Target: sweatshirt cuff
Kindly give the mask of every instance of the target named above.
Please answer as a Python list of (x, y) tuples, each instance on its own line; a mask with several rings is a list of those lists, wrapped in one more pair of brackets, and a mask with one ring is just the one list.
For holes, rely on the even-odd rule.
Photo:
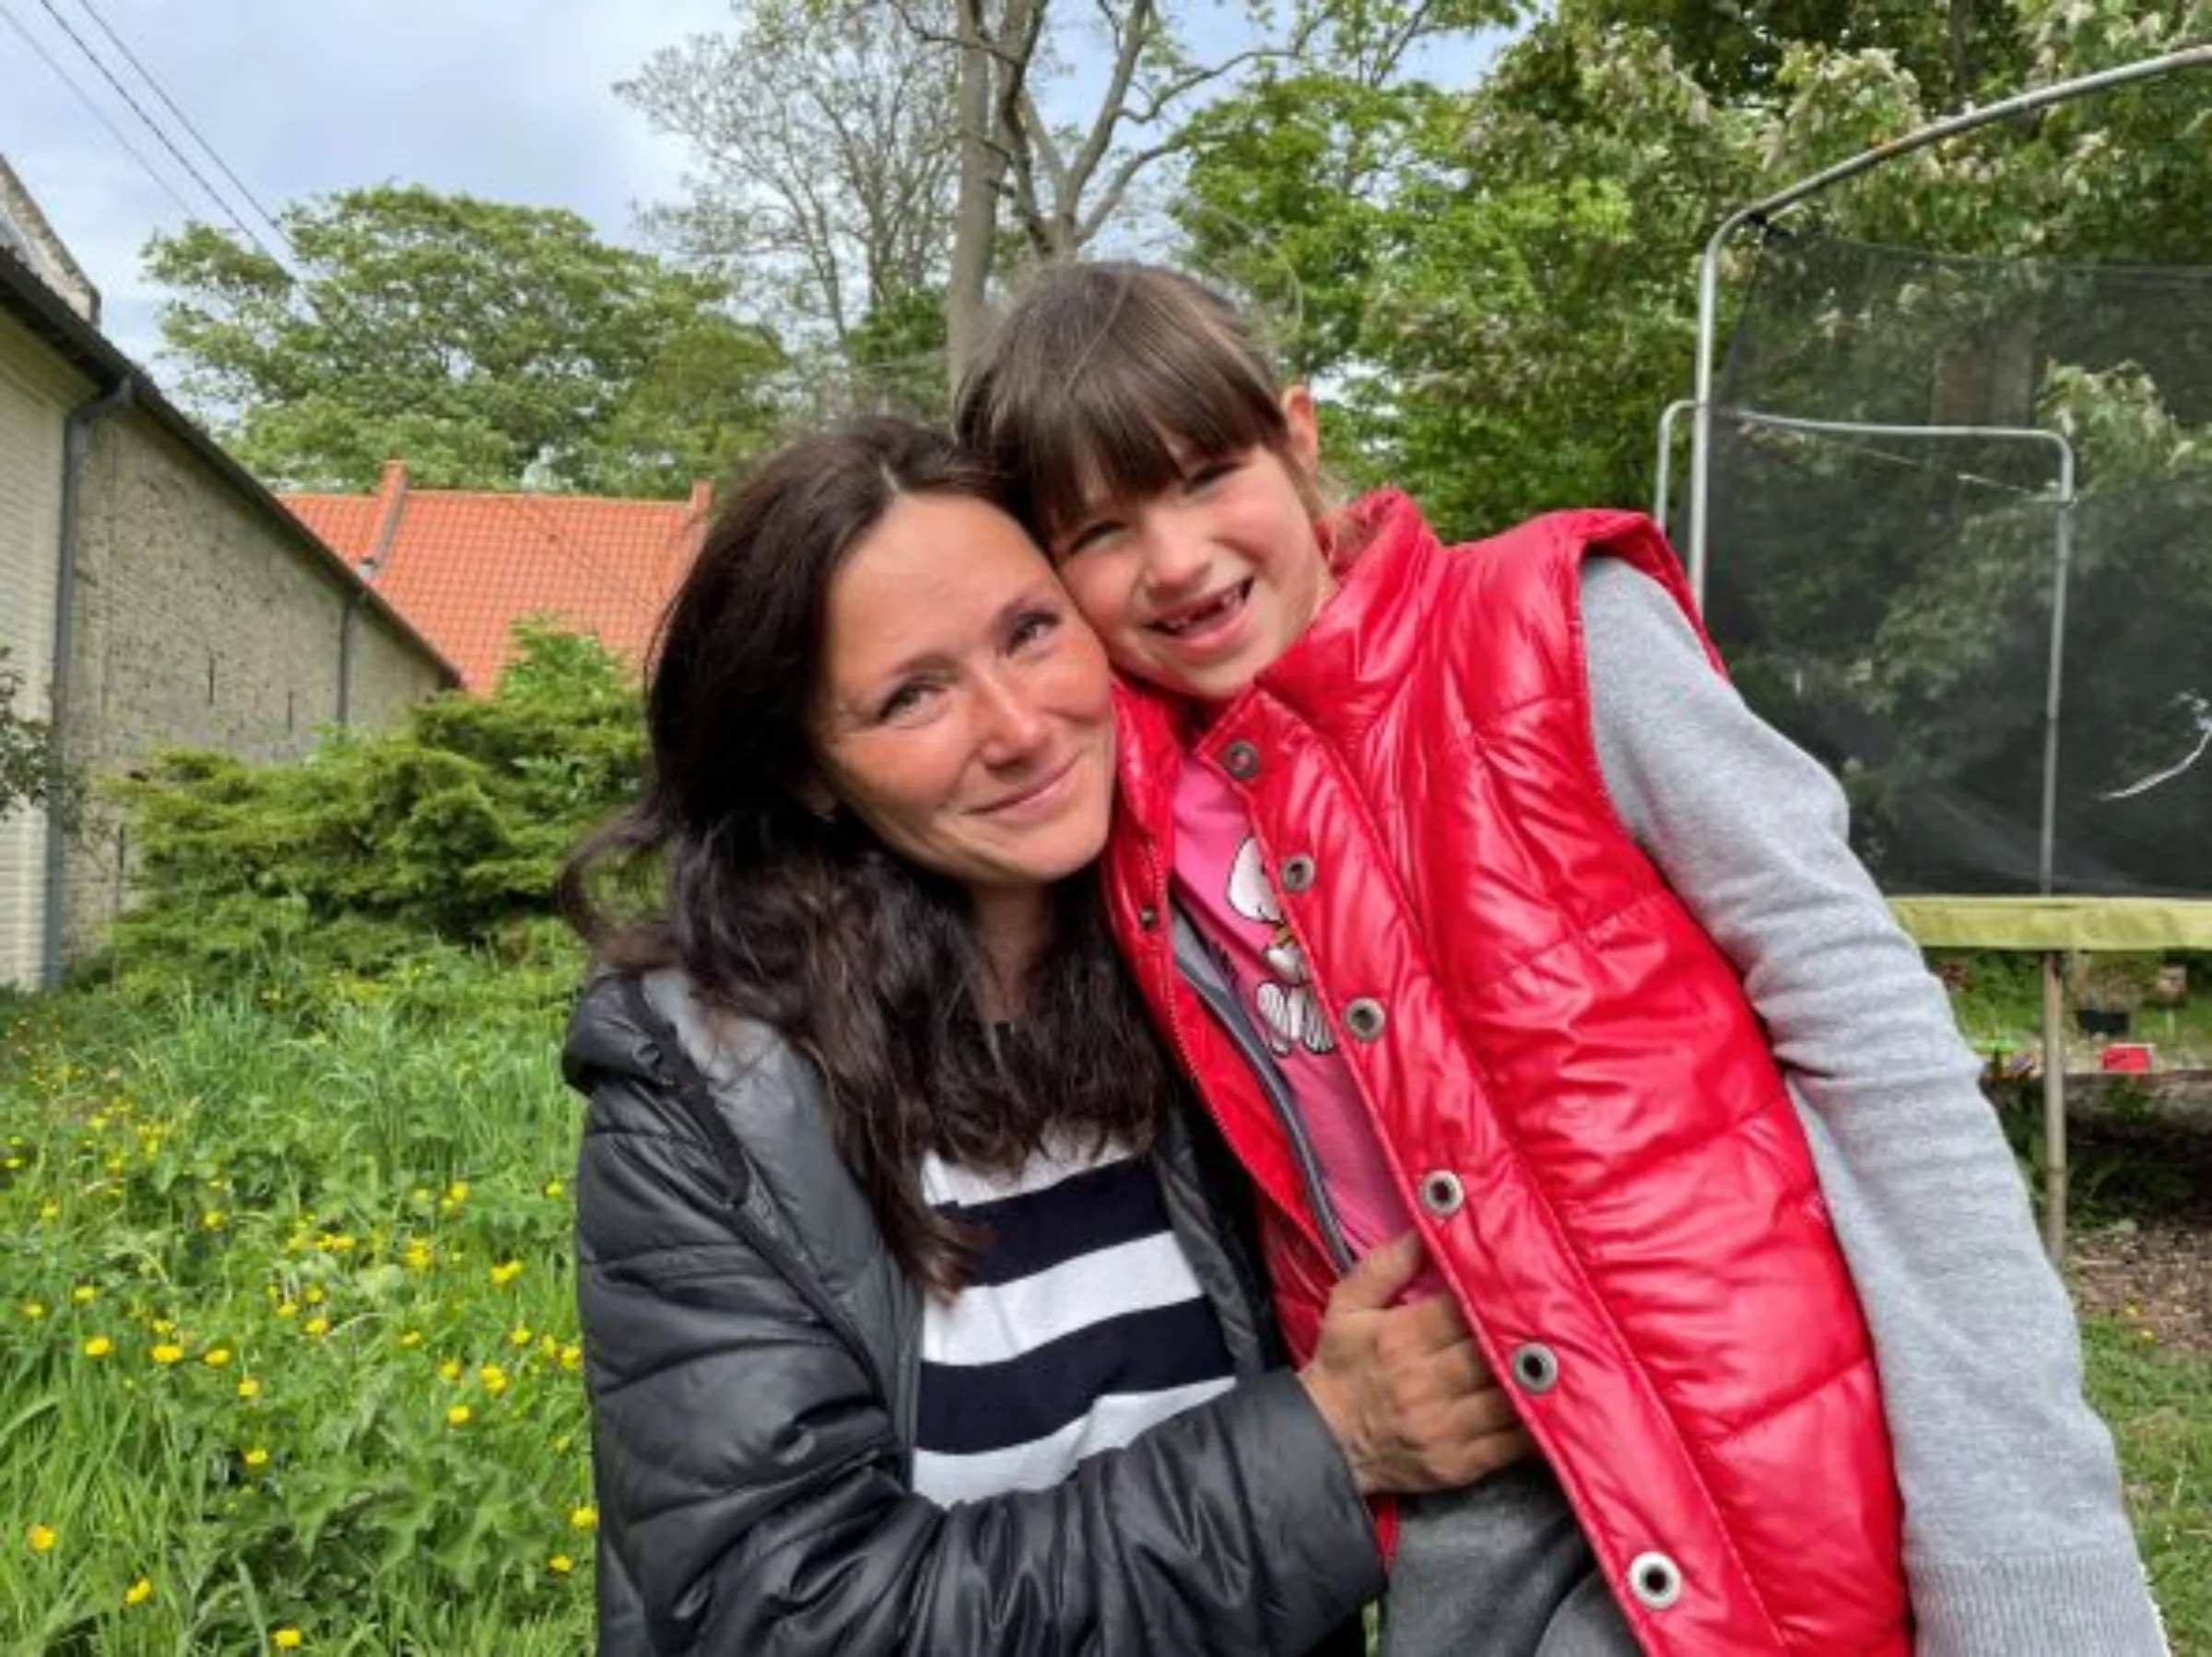
[(1916, 1657), (2169, 1657), (2170, 1648), (2142, 1567), (2133, 1547), (1981, 1560), (1908, 1561), (1907, 1573), (1916, 1619)]

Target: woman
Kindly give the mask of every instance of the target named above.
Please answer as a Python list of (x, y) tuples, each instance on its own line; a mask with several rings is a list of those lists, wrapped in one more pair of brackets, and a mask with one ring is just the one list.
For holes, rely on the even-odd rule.
[[(1221, 1163), (1113, 958), (1088, 871), (1105, 839), (1113, 782), (1107, 664), (1032, 543), (992, 501), (987, 476), (939, 436), (879, 420), (800, 442), (770, 462), (729, 503), (671, 611), (647, 696), (653, 777), (640, 803), (579, 853), (563, 880), (564, 902), (607, 968), (577, 1007), (564, 1067), (592, 1101), (578, 1175), (580, 1281), (601, 1514), (601, 1650), (700, 1652), (1301, 1652), (1331, 1639), (1380, 1588), (1381, 1565), (1363, 1495), (1462, 1484), (1524, 1451), (1510, 1409), (1442, 1300), (1391, 1306), (1419, 1263), (1408, 1247), (1382, 1248), (1340, 1286), (1307, 1369), (1269, 1372), (1277, 1342)], [(595, 869), (653, 871), (644, 918), (618, 921), (591, 897)]]

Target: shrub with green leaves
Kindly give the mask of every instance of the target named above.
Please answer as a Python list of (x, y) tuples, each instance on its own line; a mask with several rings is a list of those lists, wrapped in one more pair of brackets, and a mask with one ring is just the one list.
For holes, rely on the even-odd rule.
[(594, 640), (528, 625), (519, 630), (520, 652), (490, 698), (448, 693), (420, 703), (404, 725), (385, 733), (333, 732), (312, 754), (293, 763), (255, 766), (218, 753), (178, 750), (160, 757), (145, 776), (115, 786), (136, 854), (141, 900), (114, 925), (111, 964), (129, 975), (171, 980), (246, 962), (374, 967), (427, 933), (457, 943), (485, 941), (514, 919), (547, 912), (559, 864), (582, 833), (635, 793), (643, 763), (639, 697), (632, 670)]

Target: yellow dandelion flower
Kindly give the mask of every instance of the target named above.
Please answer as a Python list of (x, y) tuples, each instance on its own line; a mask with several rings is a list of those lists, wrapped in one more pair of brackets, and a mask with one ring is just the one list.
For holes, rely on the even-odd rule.
[(488, 1275), (490, 1282), (497, 1287), (502, 1287), (513, 1281), (523, 1271), (523, 1263), (518, 1260), (510, 1260), (490, 1267)]
[(152, 1347), (149, 1356), (154, 1363), (167, 1367), (181, 1361), (184, 1355), (183, 1348), (173, 1343), (161, 1343)]
[(32, 1552), (41, 1554), (51, 1552), (58, 1543), (59, 1538), (57, 1531), (49, 1525), (35, 1522), (29, 1527), (26, 1536), (27, 1544)]
[(574, 1565), (573, 1559), (566, 1554), (554, 1554), (548, 1557), (547, 1563), (548, 1570), (556, 1576), (566, 1577), (572, 1572)]
[(469, 1183), (465, 1180), (456, 1180), (450, 1184), (445, 1196), (446, 1201), (455, 1204), (465, 1202), (470, 1193)]
[(508, 1377), (500, 1366), (487, 1364), (478, 1369), (478, 1378), (488, 1393), (496, 1396), (504, 1391), (509, 1383)]
[(556, 1454), (565, 1454), (571, 1449), (572, 1438), (569, 1435), (564, 1434), (558, 1437), (553, 1440), (552, 1447)]
[(419, 1273), (429, 1269), (434, 1260), (434, 1252), (429, 1245), (419, 1240), (408, 1243), (404, 1254), (404, 1263), (408, 1270)]
[(71, 1289), (71, 1299), (75, 1304), (88, 1304), (96, 1299), (99, 1291), (96, 1286), (81, 1283)]
[(246, 1449), (242, 1453), (241, 1459), (245, 1466), (252, 1469), (259, 1469), (266, 1466), (270, 1459), (270, 1453), (265, 1447), (255, 1446)]
[(18, 1156), (9, 1156), (0, 1162), (0, 1166), (10, 1171), (21, 1169), (25, 1165), (24, 1158)]
[(153, 1596), (153, 1586), (149, 1579), (141, 1577), (132, 1582), (124, 1591), (124, 1601), (126, 1606), (138, 1606)]
[(426, 1204), (431, 1200), (431, 1193), (427, 1187), (418, 1185), (412, 1189), (409, 1194), (409, 1200), (417, 1204)]
[(302, 1326), (304, 1334), (312, 1338), (321, 1338), (328, 1333), (330, 1326), (330, 1320), (324, 1316), (319, 1315), (307, 1320)]
[(445, 1419), (448, 1426), (457, 1428), (466, 1425), (472, 1417), (472, 1411), (467, 1404), (453, 1404), (445, 1411)]
[(559, 1359), (561, 1369), (573, 1371), (580, 1368), (582, 1359), (581, 1345), (571, 1343), (562, 1347)]
[(449, 1358), (441, 1362), (437, 1371), (440, 1377), (448, 1381), (459, 1381), (463, 1368), (457, 1359)]
[(525, 1326), (518, 1325), (509, 1331), (508, 1338), (510, 1345), (518, 1347), (526, 1347), (533, 1340), (533, 1332)]
[(47, 1316), (48, 1309), (42, 1302), (33, 1299), (22, 1303), (19, 1310), (22, 1317), (35, 1322)]
[(241, 1379), (237, 1387), (237, 1395), (242, 1400), (252, 1401), (262, 1393), (262, 1383), (256, 1379), (249, 1376)]
[(222, 1368), (230, 1362), (233, 1355), (229, 1349), (220, 1346), (215, 1346), (207, 1349), (202, 1356), (202, 1362), (210, 1368)]
[(549, 1199), (559, 1200), (565, 1195), (565, 1183), (559, 1177), (547, 1180), (543, 1188), (543, 1194)]
[(38, 1212), (40, 1220), (51, 1222), (59, 1218), (62, 1213), (60, 1203), (53, 1201), (43, 1202)]
[(174, 1332), (176, 1325), (173, 1320), (164, 1319), (155, 1319), (147, 1325), (152, 1333), (159, 1335), (167, 1335)]
[(412, 1349), (420, 1346), (423, 1337), (420, 1331), (410, 1329), (402, 1334), (399, 1344), (405, 1348)]
[(595, 1530), (598, 1522), (598, 1510), (594, 1504), (582, 1504), (572, 1510), (570, 1518), (572, 1528), (586, 1532)]
[(302, 1292), (301, 1299), (308, 1305), (321, 1305), (326, 1297), (321, 1287), (310, 1284)]
[(228, 1220), (227, 1213), (219, 1209), (210, 1209), (204, 1212), (200, 1217), (200, 1224), (203, 1229), (209, 1231), (216, 1231), (224, 1228)]
[(279, 1300), (274, 1309), (274, 1314), (282, 1320), (296, 1317), (300, 1309), (296, 1303), (288, 1299)]
[(277, 1650), (289, 1651), (301, 1649), (303, 1642), (303, 1636), (300, 1630), (294, 1627), (288, 1626), (276, 1628), (271, 1635), (272, 1646)]
[(82, 1350), (85, 1356), (95, 1359), (103, 1358), (112, 1352), (112, 1342), (104, 1335), (89, 1337), (82, 1344)]

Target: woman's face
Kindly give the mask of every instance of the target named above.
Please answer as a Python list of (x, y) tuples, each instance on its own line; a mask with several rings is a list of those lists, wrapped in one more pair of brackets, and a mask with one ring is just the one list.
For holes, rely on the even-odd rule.
[(1083, 868), (1103, 848), (1113, 785), (1111, 683), (1104, 653), (1034, 545), (1013, 519), (982, 501), (955, 496), (905, 495), (848, 556), (830, 586), (815, 736), (828, 790), (899, 855), (966, 887), (980, 902), (1055, 881)]

